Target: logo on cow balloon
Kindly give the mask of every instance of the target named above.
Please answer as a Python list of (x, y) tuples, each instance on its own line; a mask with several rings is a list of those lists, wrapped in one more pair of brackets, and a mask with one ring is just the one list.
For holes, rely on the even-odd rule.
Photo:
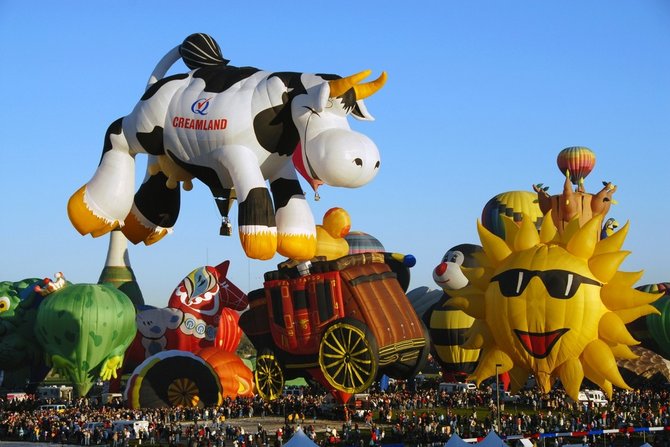
[(203, 116), (207, 114), (207, 110), (209, 106), (209, 102), (211, 98), (199, 98), (193, 103), (191, 107), (191, 111), (196, 114), (201, 115)]

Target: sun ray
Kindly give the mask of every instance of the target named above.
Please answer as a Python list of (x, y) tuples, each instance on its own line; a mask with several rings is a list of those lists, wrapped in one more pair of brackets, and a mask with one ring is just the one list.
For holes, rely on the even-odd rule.
[(601, 388), (610, 400), (612, 397), (613, 390), (612, 383), (606, 379), (596, 371), (591, 368), (588, 364), (582, 361), (582, 366), (584, 370), (584, 374), (586, 378)]
[(597, 242), (602, 219), (599, 215), (591, 219), (578, 229), (575, 234), (568, 242), (565, 248), (570, 253), (584, 259), (589, 259), (593, 254)]
[(564, 387), (566, 392), (574, 401), (578, 401), (578, 395), (580, 387), (584, 377), (584, 372), (581, 361), (575, 358), (569, 359), (558, 367), (558, 375)]
[(518, 252), (524, 250), (537, 246), (540, 242), (540, 238), (536, 228), (530, 218), (522, 219), (520, 228), (513, 240), (514, 242), (514, 250)]
[(620, 265), (630, 253), (629, 251), (619, 251), (617, 252), (605, 253), (592, 257), (589, 261), (589, 267), (593, 274), (602, 282), (607, 283), (613, 278), (616, 273), (618, 268)]
[(552, 212), (551, 210), (545, 214), (542, 222), (539, 234), (541, 243), (548, 244), (556, 239), (559, 232), (553, 222)]
[(477, 229), (484, 251), (487, 255), (494, 263), (496, 265), (498, 264), (510, 255), (512, 251), (504, 241), (484, 227), (480, 222), (477, 222)]
[[(496, 347), (488, 350), (483, 350), (477, 366), (475, 370), (467, 379), (473, 381), (479, 386), (483, 380), (493, 376), (497, 373), (501, 374), (508, 371), (513, 367), (513, 363), (511, 359), (507, 354)], [(502, 365), (497, 367), (496, 365)]]
[(607, 285), (615, 285), (621, 288), (631, 288), (641, 279), (643, 275), (643, 271), (627, 272), (622, 271), (618, 271), (610, 280)]
[(601, 340), (597, 339), (589, 343), (584, 350), (583, 359), (585, 363), (596, 373), (614, 385), (624, 389), (631, 389), (625, 382), (618, 369), (614, 356), (608, 346)]
[(598, 328), (599, 336), (602, 340), (616, 344), (635, 345), (639, 343), (629, 332), (621, 319), (614, 312), (607, 312), (601, 317)]
[(643, 316), (651, 314), (660, 315), (660, 311), (653, 306), (648, 304), (626, 309), (622, 309), (614, 311), (625, 324), (629, 323)]
[(626, 309), (645, 304), (650, 304), (656, 301), (665, 293), (661, 292), (659, 293), (645, 292), (634, 289), (627, 289), (621, 288), (619, 284), (613, 283), (604, 285), (601, 292), (601, 297), (604, 304), (611, 310), (617, 310)]
[(609, 347), (615, 357), (615, 358), (622, 359), (634, 360), (640, 357), (634, 353), (627, 345), (621, 344), (617, 344)]
[(518, 234), (520, 229), (518, 225), (514, 221), (511, 217), (507, 216), (503, 216), (502, 220), (504, 228), (505, 241), (510, 248), (514, 250), (513, 243)]
[(626, 222), (626, 224), (613, 234), (605, 239), (601, 239), (596, 245), (593, 255), (596, 256), (605, 253), (615, 252), (620, 250), (627, 235), (629, 228), (629, 222)]

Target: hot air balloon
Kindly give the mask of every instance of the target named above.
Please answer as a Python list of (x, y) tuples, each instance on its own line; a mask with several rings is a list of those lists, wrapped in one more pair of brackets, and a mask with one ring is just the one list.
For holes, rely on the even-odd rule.
[(239, 315), (236, 311), (245, 309), (248, 303), (246, 295), (226, 277), (230, 261), (225, 261), (215, 267), (205, 266), (195, 269), (178, 284), (168, 301), (168, 306), (164, 308), (150, 308), (138, 312), (136, 319), (137, 334), (128, 353), (128, 361), (126, 371), (135, 367), (149, 356), (161, 351), (177, 349), (194, 353), (206, 347), (212, 346), (231, 352), (235, 351), (243, 334), (238, 325)]
[(498, 194), (489, 200), (485, 205), (482, 211), (481, 224), (496, 235), (503, 238), (505, 237), (505, 232), (503, 216), (511, 217), (514, 222), (518, 224), (524, 216), (528, 216), (535, 225), (538, 230), (541, 226), (544, 215), (537, 202), (537, 194), (529, 191), (511, 191)]
[(558, 231), (552, 219), (544, 219), (539, 234), (532, 220), (523, 219), (520, 228), (510, 224), (504, 240), (478, 224), (478, 230), (484, 251), (480, 269), (463, 270), (470, 282), (465, 288), (456, 291), (449, 304), (476, 318), (464, 346), (482, 348), (477, 367), (470, 377), (479, 384), (496, 373), (509, 371), (513, 390), (520, 388), (532, 372), (542, 392), (549, 392), (558, 378), (572, 400), (576, 400), (584, 377), (596, 384), (611, 398), (614, 386), (629, 389), (616, 367), (616, 359), (634, 357), (629, 346), (637, 344), (624, 325), (635, 318), (657, 312), (651, 304), (660, 294), (643, 293), (632, 288), (635, 275), (618, 271), (626, 252), (620, 251), (628, 231), (628, 224), (606, 239), (599, 239), (602, 216), (596, 216), (580, 227), (576, 219), (563, 238), (557, 238)]
[(468, 280), (463, 273), (462, 267), (471, 268), (478, 267), (478, 262), (474, 255), (482, 251), (482, 247), (474, 244), (460, 244), (449, 249), (433, 272), (433, 278), (436, 284), (441, 287), (442, 293), (440, 297), (424, 315), (423, 320), (428, 327), (432, 344), (432, 351), (442, 369), (444, 379), (448, 382), (462, 381), (469, 374), (473, 372), (481, 352), (477, 349), (466, 349), (461, 346), (465, 339), (465, 334), (473, 324), (474, 319), (460, 310), (449, 305), (450, 294), (456, 293), (456, 290), (464, 287), (468, 284)]
[(218, 377), (212, 366), (200, 357), (192, 353), (178, 350), (169, 350), (150, 356), (135, 369), (127, 383), (124, 395), (126, 400), (131, 408), (157, 408), (178, 406), (203, 408), (218, 405), (222, 403), (221, 386)]
[(656, 352), (666, 358), (670, 359), (670, 283), (658, 283), (644, 286), (637, 289), (652, 293), (664, 293), (664, 295), (653, 304), (660, 312), (659, 316), (655, 314), (646, 316), (646, 324), (649, 333), (657, 347)]
[(197, 352), (197, 355), (206, 361), (215, 371), (220, 381), (222, 396), (224, 399), (227, 397), (234, 399), (239, 396), (244, 397), (253, 397), (253, 372), (247, 367), (239, 356), (232, 352), (228, 352), (212, 347), (208, 347)]
[(349, 231), (345, 238), (345, 239), (349, 245), (349, 254), (353, 254), (375, 252), (385, 252), (384, 246), (382, 244), (378, 239), (371, 235), (361, 231)]
[(589, 148), (580, 146), (568, 147), (560, 151), (557, 157), (557, 165), (562, 174), (569, 172), (570, 180), (573, 185), (577, 186), (580, 191), (583, 191), (583, 181), (593, 169), (595, 165), (596, 159), (595, 155)]
[(317, 245), (316, 256), (322, 256), (329, 260), (335, 259), (345, 256), (349, 253), (350, 248), (345, 238), (350, 231), (351, 221), (349, 214), (343, 208), (335, 207), (328, 210), (324, 215), (322, 225), (316, 225), (316, 231)]
[(443, 377), (446, 382), (454, 382), (463, 381), (468, 375), (474, 371), (481, 351), (477, 349), (465, 349), (461, 346), (465, 340), (465, 335), (474, 322), (474, 318), (466, 314), (462, 311), (449, 305), (447, 301), (451, 298), (444, 293), (441, 298), (426, 314), (426, 321), (429, 329), (434, 355), (442, 369)]
[(43, 301), (38, 310), (35, 327), (35, 335), (47, 354), (54, 368), (65, 373), (74, 385), (79, 395), (84, 397), (99, 375), (104, 381), (116, 376), (116, 369), (122, 365), (125, 352), (135, 336), (135, 308), (131, 300), (124, 293), (113, 287), (102, 284), (71, 284), (50, 293)]
[(35, 321), (38, 308), (44, 298), (33, 290), (34, 285), (41, 284), (39, 279), (33, 278), (15, 282), (11, 281), (0, 281), (0, 366), (2, 380), (0, 384), (6, 389), (22, 389), (29, 383), (29, 391), (45, 378), (50, 369), (44, 362), (44, 352), (37, 340), (34, 333)]

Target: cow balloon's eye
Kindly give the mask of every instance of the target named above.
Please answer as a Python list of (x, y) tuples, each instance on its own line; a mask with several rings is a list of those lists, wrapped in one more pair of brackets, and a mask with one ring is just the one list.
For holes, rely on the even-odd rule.
[(363, 165), (362, 159), (360, 158), (355, 158), (354, 161), (355, 164), (360, 167)]
[(380, 161), (377, 161), (375, 164), (375, 169), (378, 169), (380, 166)]

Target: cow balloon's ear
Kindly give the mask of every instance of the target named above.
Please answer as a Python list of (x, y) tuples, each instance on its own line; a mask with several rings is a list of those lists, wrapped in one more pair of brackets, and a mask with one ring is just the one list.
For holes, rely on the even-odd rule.
[(354, 118), (358, 120), (369, 121), (374, 121), (375, 119), (368, 111), (363, 101), (364, 100), (358, 100), (355, 105), (351, 112), (351, 114)]
[(330, 94), (330, 87), (328, 82), (324, 82), (316, 87), (318, 89), (317, 93), (314, 97), (316, 102), (312, 108), (315, 112), (320, 113), (324, 110), (328, 102)]

